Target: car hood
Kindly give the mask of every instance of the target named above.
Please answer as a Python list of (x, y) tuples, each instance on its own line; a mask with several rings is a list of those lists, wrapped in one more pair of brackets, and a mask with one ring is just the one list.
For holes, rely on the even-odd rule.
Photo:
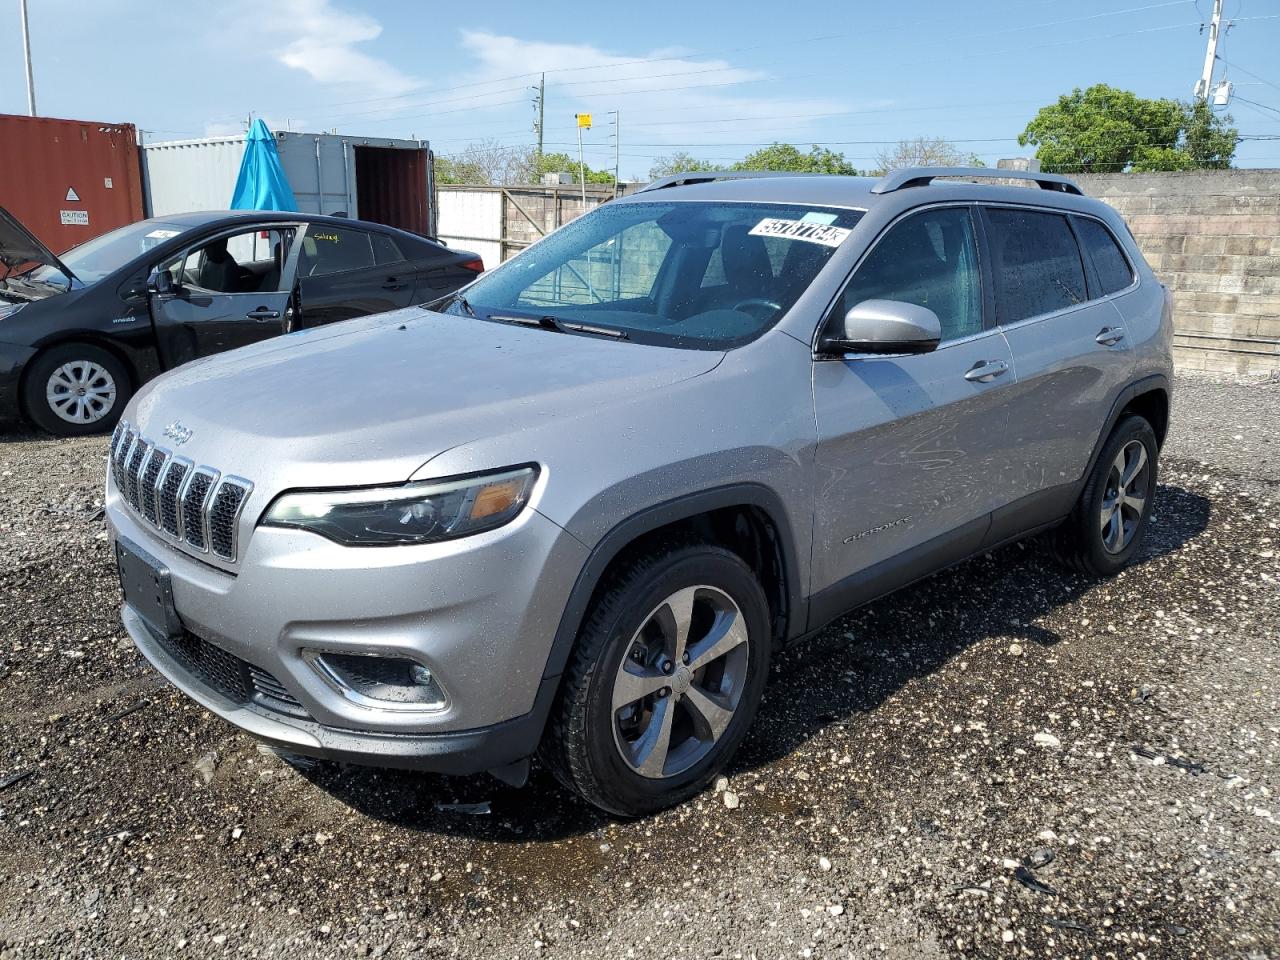
[(74, 275), (51, 250), (30, 232), (26, 227), (4, 208), (0, 206), (0, 263), (4, 268), (0, 275), (27, 264), (36, 265), (48, 265), (61, 272), (71, 281), (75, 280)]
[[(497, 323), (409, 308), (275, 339), (184, 366), (155, 380), (137, 396), (124, 416), (148, 438), (202, 464), (246, 478), (265, 491), (406, 481), (421, 465), (446, 450), (487, 436), (510, 435), (552, 421), (598, 416), (604, 407), (635, 402), (638, 396), (713, 370), (724, 353), (651, 346)], [(189, 435), (189, 439), (175, 449), (172, 438)]]

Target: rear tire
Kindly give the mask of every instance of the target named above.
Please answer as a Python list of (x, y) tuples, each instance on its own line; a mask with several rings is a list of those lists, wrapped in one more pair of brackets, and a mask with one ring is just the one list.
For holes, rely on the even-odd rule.
[(23, 382), (23, 407), (26, 414), (37, 426), (57, 436), (81, 436), (109, 431), (114, 427), (133, 392), (132, 382), (123, 363), (107, 350), (88, 344), (74, 343), (56, 346), (37, 356), (30, 364)]
[(1093, 577), (1111, 576), (1130, 564), (1139, 552), (1146, 535), (1157, 479), (1159, 448), (1153, 429), (1146, 419), (1137, 415), (1128, 415), (1119, 422), (1104, 445), (1070, 516), (1054, 533), (1055, 553), (1066, 565)]
[(681, 802), (701, 791), (732, 757), (753, 721), (767, 677), (772, 642), (768, 601), (752, 570), (736, 554), (717, 546), (676, 543), (651, 552), (625, 566), (597, 598), (585, 619), (542, 745), (542, 756), (560, 782), (606, 812), (629, 817), (642, 816)]

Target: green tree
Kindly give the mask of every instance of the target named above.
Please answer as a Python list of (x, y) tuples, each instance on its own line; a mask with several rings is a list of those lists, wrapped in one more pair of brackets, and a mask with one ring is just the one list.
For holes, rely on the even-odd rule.
[(1210, 106), (1203, 100), (1196, 100), (1191, 106), (1184, 123), (1183, 138), (1183, 151), (1197, 168), (1224, 169), (1230, 168), (1238, 139), (1238, 130), (1230, 126), (1231, 117), (1214, 114)]
[(899, 141), (896, 145), (877, 154), (877, 169), (871, 172), (878, 175), (906, 167), (939, 166), (981, 166), (985, 165), (975, 154), (964, 152), (945, 139), (934, 137), (918, 137), (913, 139)]
[(1202, 167), (1227, 168), (1231, 164), (1238, 133), (1230, 124), (1230, 117), (1216, 115), (1202, 102), (1191, 104), (1171, 99), (1149, 99), (1100, 83), (1083, 91), (1078, 88), (1038, 112), (1019, 137), (1020, 145), (1035, 145), (1043, 170), (1059, 172), (1100, 172), (1181, 170)]
[[(539, 183), (543, 174), (565, 172), (571, 173), (576, 183), (580, 177), (580, 170), (578, 160), (563, 152), (557, 153), (544, 153), (540, 158), (534, 152), (529, 159), (530, 166), (527, 183)], [(586, 171), (586, 183), (611, 184), (615, 181), (612, 170), (595, 170), (587, 166)]]
[(650, 178), (654, 180), (682, 173), (715, 171), (724, 168), (711, 162), (696, 158), (684, 151), (678, 151), (668, 156), (657, 157), (649, 172)]
[(489, 180), (486, 173), (476, 164), (455, 156), (437, 155), (434, 161), (435, 179), (438, 184), (488, 184)]
[(843, 154), (813, 144), (808, 153), (802, 152), (794, 145), (775, 142), (769, 146), (754, 151), (732, 166), (734, 170), (758, 170), (851, 175), (858, 175), (858, 170), (846, 160)]
[[(577, 180), (580, 174), (577, 161), (565, 153), (545, 153), (539, 158), (534, 148), (505, 146), (493, 139), (471, 143), (455, 154), (436, 156), (435, 171), (436, 182), (442, 184), (469, 184), (488, 185), (540, 183), (543, 173), (569, 172)], [(613, 171), (595, 170), (588, 167), (585, 174), (588, 183), (609, 184), (613, 182)]]

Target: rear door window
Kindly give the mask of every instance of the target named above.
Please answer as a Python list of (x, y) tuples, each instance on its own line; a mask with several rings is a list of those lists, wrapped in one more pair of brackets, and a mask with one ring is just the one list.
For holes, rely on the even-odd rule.
[(1098, 221), (1078, 216), (1074, 222), (1083, 247), (1090, 258), (1101, 289), (1097, 291), (1097, 296), (1106, 296), (1129, 287), (1133, 283), (1134, 277), (1130, 263), (1109, 229)]
[(303, 249), (299, 272), (300, 277), (316, 277), (374, 266), (374, 257), (370, 235), (363, 231), (314, 224), (308, 230), (303, 242)]
[(1019, 209), (990, 207), (985, 210), (993, 262), (993, 274), (999, 323), (1006, 324), (1068, 308), (1084, 302), (1088, 296), (1080, 251), (1066, 217), (1060, 214)]

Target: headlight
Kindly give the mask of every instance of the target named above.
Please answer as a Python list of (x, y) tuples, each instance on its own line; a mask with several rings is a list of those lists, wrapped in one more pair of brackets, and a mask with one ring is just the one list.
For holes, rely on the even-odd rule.
[(261, 521), (263, 525), (303, 528), (345, 545), (368, 546), (429, 543), (466, 536), (500, 527), (515, 518), (527, 503), (538, 471), (534, 467), (525, 467), (456, 480), (419, 482), (392, 487), (286, 493), (275, 500)]

